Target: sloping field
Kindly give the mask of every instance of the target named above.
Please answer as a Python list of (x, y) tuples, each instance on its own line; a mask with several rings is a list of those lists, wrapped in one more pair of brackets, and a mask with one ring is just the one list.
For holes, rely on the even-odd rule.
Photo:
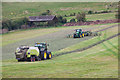
[[(118, 37), (115, 37), (111, 39), (97, 45), (84, 51), (80, 52), (75, 52), (68, 54), (62, 55), (54, 58), (50, 60), (46, 60), (38, 62), (22, 62), (18, 63), (15, 59), (8, 60), (4, 60), (3, 63), (2, 67), (3, 69), (3, 78), (19, 78), (23, 77), (28, 78), (117, 78), (118, 76)], [(61, 50), (57, 51), (53, 54), (57, 54), (63, 52), (71, 51), (76, 50), (89, 45), (92, 44), (93, 44), (101, 40), (103, 40), (118, 33), (118, 27), (113, 27), (101, 32), (102, 34), (103, 35), (99, 36), (81, 42), (77, 42), (77, 43)]]
[[(104, 13), (102, 14), (94, 14), (86, 15), (86, 20), (89, 21), (104, 20), (113, 19), (116, 19), (115, 15), (118, 13)], [(67, 19), (67, 23), (68, 21), (69, 23), (72, 18), (76, 18), (76, 16), (73, 16), (69, 17), (63, 17)], [(78, 20), (76, 19), (75, 19), (76, 21)]]
[[(41, 29), (35, 30), (21, 31), (15, 32), (8, 34), (3, 35), (3, 44), (5, 44), (7, 45), (3, 45), (2, 49), (3, 53), (2, 56), (3, 54), (3, 60), (8, 59), (16, 58), (15, 57), (14, 52), (17, 47), (21, 45), (25, 45), (34, 46), (34, 43), (37, 42), (46, 42), (50, 44), (49, 49), (50, 51), (54, 52), (53, 55), (55, 52), (56, 51), (57, 51), (65, 48), (78, 43), (81, 42), (82, 44), (82, 41), (87, 40), (93, 37), (87, 37), (79, 39), (67, 38), (66, 37), (67, 34), (70, 34), (74, 32), (74, 29), (81, 28), (85, 30), (90, 30), (95, 31), (108, 27), (114, 25), (118, 25), (116, 24), (107, 24), (105, 25), (99, 25), (83, 26), (71, 27), (55, 28)], [(12, 41), (14, 42), (11, 42)], [(9, 42), (11, 43), (8, 43)]]
[(90, 10), (95, 11), (107, 10), (106, 7), (106, 5), (112, 5), (112, 7), (109, 7), (109, 10), (118, 10), (117, 7), (118, 3), (116, 2), (117, 3), (113, 2), (114, 3), (106, 2), (108, 3), (104, 2), (16, 2), (18, 3), (14, 2), (9, 3), (11, 2), (6, 3), (8, 2), (4, 3), (6, 2), (2, 3), (2, 8), (3, 6), (2, 11), (3, 9), (2, 13), (3, 19), (12, 19), (10, 18), (14, 19), (23, 17), (34, 16), (39, 16), (39, 15), (47, 10), (50, 10), (51, 11), (53, 15), (70, 15), (72, 13), (85, 12)]

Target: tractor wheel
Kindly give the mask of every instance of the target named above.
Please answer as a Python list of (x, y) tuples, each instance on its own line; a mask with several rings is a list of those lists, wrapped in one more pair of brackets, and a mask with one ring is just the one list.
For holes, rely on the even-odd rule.
[(22, 60), (18, 60), (18, 62), (22, 62)]
[(47, 58), (47, 53), (46, 52), (42, 52), (41, 54), (41, 58), (42, 60), (46, 60)]
[(84, 33), (83, 32), (82, 37), (84, 37)]
[(83, 37), (81, 36), (83, 35), (79, 35), (79, 38)]
[(52, 55), (50, 51), (47, 55), (47, 58), (50, 59), (52, 58)]
[(73, 38), (76, 38), (75, 34), (74, 33)]
[(48, 59), (47, 58), (47, 54), (48, 53), (44, 52), (44, 60)]

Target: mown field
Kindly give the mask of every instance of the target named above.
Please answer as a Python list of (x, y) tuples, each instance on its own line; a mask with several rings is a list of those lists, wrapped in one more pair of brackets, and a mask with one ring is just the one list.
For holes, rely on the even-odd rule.
[[(114, 37), (116, 38), (111, 39), (93, 47), (84, 51), (80, 52), (75, 52), (68, 54), (63, 55), (55, 57), (54, 58), (50, 60), (46, 60), (38, 62), (20, 62), (18, 63), (15, 59), (3, 60), (2, 71), (3, 69), (3, 78), (21, 78), (19, 77), (30, 78), (117, 78), (118, 76), (118, 37)], [(78, 41), (77, 43), (73, 44), (70, 45), (72, 46), (69, 46), (57, 51), (54, 51), (53, 54), (59, 54), (63, 52), (66, 52), (82, 48), (83, 47), (88, 46), (94, 43), (107, 38), (113, 35), (118, 33), (118, 27), (114, 27), (101, 32), (99, 32), (103, 35), (90, 38), (88, 39), (90, 40), (84, 40), (81, 42)], [(95, 27), (91, 26), (86, 26), (88, 27), (85, 29), (90, 29), (90, 27), (93, 27), (94, 31), (98, 30), (98, 26), (101, 26), (100, 29), (111, 26), (116, 25), (117, 24), (106, 24), (102, 25), (96, 25)], [(75, 29), (72, 27), (67, 27), (64, 29), (68, 29), (70, 28)], [(72, 39), (72, 41), (76, 41), (78, 39)], [(79, 27), (81, 26), (77, 27), (75, 28), (81, 28)], [(51, 44), (50, 48), (52, 46)], [(10, 34), (5, 34), (8, 35)], [(70, 43), (69, 41), (68, 43)], [(29, 76), (30, 75), (32, 76)]]
[[(106, 5), (109, 6), (109, 10), (116, 11), (114, 10), (118, 10), (117, 5), (119, 3), (112, 2), (114, 3), (108, 2), (107, 3), (101, 2), (65, 2), (67, 3), (63, 2), (55, 2), (57, 3), (53, 2), (12, 2), (14, 3), (10, 2), (12, 3), (3, 2), (2, 5), (2, 18), (5, 19), (5, 18), (10, 19), (15, 19), (23, 17), (34, 16), (39, 16), (39, 15), (47, 10), (50, 10), (53, 15), (70, 15), (72, 13), (84, 12), (88, 12), (90, 10), (94, 11), (98, 11), (107, 10)], [(110, 6), (111, 5), (113, 6)]]
[[(112, 24), (108, 24), (98, 25), (82, 26), (78, 26), (64, 27), (54, 28), (40, 29), (42, 28), (36, 29), (22, 30), (14, 31), (16, 32), (11, 32), (7, 34), (2, 35), (2, 52), (4, 53), (3, 56), (3, 60), (8, 59), (15, 58), (14, 52), (17, 47), (21, 45), (35, 46), (34, 45), (34, 43), (37, 42), (47, 42), (50, 46), (48, 47), (50, 51), (57, 51), (67, 47), (89, 39), (93, 37), (92, 36), (79, 39), (66, 38), (67, 35), (70, 34), (74, 33), (74, 30), (77, 29), (82, 28), (84, 30), (89, 30), (94, 31), (102, 29), (113, 25), (118, 25), (114, 23)], [(24, 34), (25, 33), (27, 34)]]

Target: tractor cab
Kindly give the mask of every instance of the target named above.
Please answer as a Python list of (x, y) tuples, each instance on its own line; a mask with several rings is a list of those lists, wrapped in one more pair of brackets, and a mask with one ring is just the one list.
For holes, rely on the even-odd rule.
[(79, 38), (84, 37), (84, 33), (83, 33), (82, 29), (77, 29), (74, 31), (76, 31), (73, 35), (74, 38)]
[(82, 32), (83, 34), (82, 29), (78, 29), (74, 30), (77, 32), (74, 33), (78, 34), (82, 34)]
[(76, 29), (76, 32), (82, 32), (82, 29)]
[(47, 44), (45, 43), (35, 43), (35, 47), (39, 47), (37, 48), (41, 51), (43, 51), (47, 50)]

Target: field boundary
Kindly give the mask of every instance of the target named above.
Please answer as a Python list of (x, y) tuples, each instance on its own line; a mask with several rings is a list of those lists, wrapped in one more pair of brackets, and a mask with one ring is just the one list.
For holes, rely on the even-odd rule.
[(120, 21), (120, 19), (112, 19), (110, 20), (99, 20), (93, 21), (81, 22), (74, 22), (76, 23), (72, 22), (70, 24), (70, 22), (63, 25), (61, 26), (75, 26), (88, 25), (93, 25), (100, 24), (113, 23), (119, 23)]

